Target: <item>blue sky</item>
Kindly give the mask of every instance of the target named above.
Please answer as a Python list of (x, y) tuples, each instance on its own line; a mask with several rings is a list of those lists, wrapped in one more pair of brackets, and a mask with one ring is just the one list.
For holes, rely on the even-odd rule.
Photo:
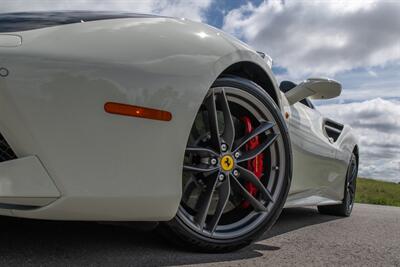
[(260, 0), (246, 1), (244, 0), (223, 0), (219, 1), (213, 1), (210, 5), (205, 12), (205, 22), (218, 28), (222, 28), (224, 20), (224, 16), (230, 11), (239, 8), (244, 5), (248, 4), (250, 2), (255, 5), (258, 5), (264, 1)]
[(267, 53), (274, 59), (273, 70), (279, 80), (300, 81), (308, 77), (323, 76), (333, 78), (341, 82), (345, 91), (336, 99), (317, 103), (318, 109), (332, 118), (351, 125), (360, 139), (361, 162), (360, 169), (361, 176), (400, 182), (400, 1), (394, 0), (271, 0), (220, 0), (86, 0), (1, 0), (0, 12), (52, 10), (120, 10), (139, 13), (152, 13), (186, 18), (206, 23), (222, 29), (251, 45), (256, 49)]

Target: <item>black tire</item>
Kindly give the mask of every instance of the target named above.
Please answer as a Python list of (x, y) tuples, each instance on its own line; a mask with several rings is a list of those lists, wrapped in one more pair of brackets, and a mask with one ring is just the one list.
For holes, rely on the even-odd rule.
[(318, 211), (322, 214), (338, 216), (345, 217), (349, 217), (351, 214), (354, 205), (356, 189), (356, 184), (358, 168), (357, 156), (353, 153), (351, 157), (346, 176), (346, 181), (344, 187), (344, 198), (341, 204), (336, 205), (318, 206)]
[[(199, 251), (217, 253), (233, 251), (248, 245), (261, 236), (266, 231), (270, 229), (280, 215), (287, 197), (291, 182), (292, 168), (292, 159), (290, 141), (287, 127), (280, 110), (272, 98), (258, 85), (248, 80), (237, 77), (222, 77), (215, 81), (210, 90), (214, 88), (228, 87), (240, 90), (258, 99), (272, 115), (276, 126), (280, 133), (280, 146), (284, 149), (280, 158), (285, 161), (284, 168), (275, 171), (282, 178), (274, 192), (274, 200), (269, 203), (265, 203), (266, 207), (269, 207), (268, 211), (263, 211), (263, 220), (247, 232), (243, 232), (243, 234), (230, 238), (219, 238), (201, 233), (192, 229), (179, 213), (171, 221), (160, 223), (158, 230), (165, 237), (170, 241), (184, 248)], [(225, 214), (226, 207), (225, 205), (221, 214)], [(229, 192), (228, 203), (231, 196)], [(272, 182), (278, 183), (277, 179)], [(236, 163), (238, 168), (240, 163)], [(206, 217), (211, 216), (206, 213)], [(232, 105), (230, 101), (228, 106)], [(224, 96), (227, 104), (226, 96)], [(229, 183), (233, 180), (229, 180)]]

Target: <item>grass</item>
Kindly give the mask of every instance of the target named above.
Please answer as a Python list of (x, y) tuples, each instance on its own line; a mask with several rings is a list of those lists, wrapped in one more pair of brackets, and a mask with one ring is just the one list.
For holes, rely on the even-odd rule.
[(400, 206), (400, 184), (369, 179), (361, 178), (357, 178), (356, 202), (359, 203), (374, 204), (396, 206)]

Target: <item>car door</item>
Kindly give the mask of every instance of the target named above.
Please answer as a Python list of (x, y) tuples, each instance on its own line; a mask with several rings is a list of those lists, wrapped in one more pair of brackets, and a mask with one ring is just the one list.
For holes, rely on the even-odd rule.
[(305, 99), (290, 106), (289, 129), (292, 143), (293, 157), (293, 176), (290, 194), (293, 199), (302, 199), (304, 205), (314, 205), (329, 200), (339, 200), (342, 196), (338, 195), (337, 191), (330, 188), (337, 188), (338, 183), (343, 183), (341, 169), (336, 158), (337, 148), (333, 140), (328, 137), (324, 131), (324, 126), (325, 120), (308, 99)]

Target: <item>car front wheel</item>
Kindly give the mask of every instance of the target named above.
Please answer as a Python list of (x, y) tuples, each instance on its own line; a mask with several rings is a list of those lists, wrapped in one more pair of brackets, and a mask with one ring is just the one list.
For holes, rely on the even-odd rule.
[(227, 252), (247, 245), (259, 237), (274, 224), (284, 205), (290, 185), (291, 177), (291, 152), (289, 136), (281, 112), (271, 97), (255, 83), (238, 77), (225, 77), (217, 80), (210, 89), (199, 110), (191, 131), (186, 150), (183, 166), (182, 198), (176, 217), (171, 221), (160, 224), (161, 231), (176, 243), (202, 251), (215, 252)]

